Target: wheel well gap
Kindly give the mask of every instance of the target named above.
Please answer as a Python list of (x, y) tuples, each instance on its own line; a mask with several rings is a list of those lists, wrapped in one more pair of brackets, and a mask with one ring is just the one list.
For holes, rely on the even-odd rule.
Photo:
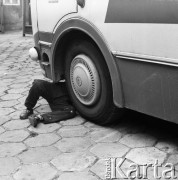
[(94, 40), (88, 35), (84, 32), (79, 30), (71, 30), (67, 32), (60, 38), (56, 47), (54, 58), (54, 64), (55, 80), (57, 81), (61, 79), (65, 79), (64, 73), (65, 75), (65, 69), (64, 65), (65, 63), (64, 61), (68, 48), (72, 43), (73, 42), (81, 40), (89, 41), (95, 44), (96, 48), (101, 52)]

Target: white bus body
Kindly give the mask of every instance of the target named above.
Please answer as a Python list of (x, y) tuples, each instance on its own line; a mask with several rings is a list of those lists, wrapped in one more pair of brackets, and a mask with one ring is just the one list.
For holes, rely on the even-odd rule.
[[(122, 114), (122, 108), (128, 108), (170, 121), (174, 122), (178, 122), (178, 75), (177, 71), (178, 65), (178, 0), (77, 0), (31, 0), (32, 18), (33, 30), (36, 47), (38, 51), (41, 68), (44, 70), (46, 76), (56, 82), (63, 78), (67, 78), (67, 84), (70, 96), (74, 104), (82, 116), (101, 123), (107, 123), (111, 118), (112, 114)], [(103, 59), (103, 65), (99, 60), (91, 58), (98, 52), (88, 52), (85, 47), (90, 46), (87, 41), (94, 45)], [(77, 42), (85, 48), (81, 48), (77, 43), (76, 47), (78, 54), (70, 60), (66, 60), (66, 58), (70, 59), (75, 51), (74, 47)], [(103, 74), (107, 73), (110, 77), (104, 82)], [(111, 88), (103, 92), (110, 80)], [(100, 103), (102, 96), (110, 96), (106, 100)], [(99, 71), (99, 66), (108, 66)], [(110, 102), (109, 106), (104, 105), (108, 101)], [(114, 106), (119, 108), (116, 113)], [(105, 118), (105, 112), (110, 115)], [(93, 74), (90, 77), (90, 69)], [(112, 95), (112, 102), (109, 100)], [(77, 58), (82, 59), (80, 62)]]

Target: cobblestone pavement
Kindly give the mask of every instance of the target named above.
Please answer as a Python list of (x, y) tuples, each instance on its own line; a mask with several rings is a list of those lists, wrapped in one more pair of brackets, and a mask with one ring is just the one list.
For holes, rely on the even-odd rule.
[[(178, 156), (177, 125), (169, 123), (150, 117), (138, 114), (130, 111), (119, 124), (114, 124), (110, 127), (102, 127), (87, 121), (78, 116), (78, 117), (58, 123), (47, 125), (40, 124), (37, 129), (30, 127), (28, 120), (20, 120), (19, 115), (23, 108), (23, 102), (34, 79), (39, 78), (44, 78), (41, 74), (40, 69), (37, 63), (31, 61), (28, 56), (28, 49), (33, 46), (33, 40), (31, 36), (25, 37), (21, 37), (21, 33), (14, 33), (12, 34), (0, 34), (0, 180), (98, 180), (105, 179), (106, 175), (110, 176), (110, 171), (113, 176), (120, 177), (121, 175), (119, 163), (122, 163), (121, 168), (124, 173), (128, 172), (131, 164), (134, 163), (141, 165), (148, 163), (154, 164), (156, 159), (160, 163), (165, 163), (169, 162), (175, 165), (175, 169), (178, 170)], [(41, 112), (50, 111), (46, 101), (40, 99), (36, 107), (36, 111)], [(154, 179), (154, 168), (147, 169), (149, 179)], [(159, 168), (159, 174), (167, 168), (163, 166)], [(109, 157), (115, 157), (115, 159), (109, 159)], [(144, 167), (139, 166), (140, 169)]]

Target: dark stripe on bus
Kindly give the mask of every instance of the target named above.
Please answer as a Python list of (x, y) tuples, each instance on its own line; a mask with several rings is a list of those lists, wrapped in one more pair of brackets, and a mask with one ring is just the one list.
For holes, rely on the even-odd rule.
[(178, 0), (109, 0), (109, 2), (106, 16), (105, 23), (152, 23), (171, 24), (178, 24)]
[(44, 32), (40, 31), (39, 34), (39, 38), (42, 42), (43, 41), (51, 43), (53, 38), (53, 34), (48, 32)]

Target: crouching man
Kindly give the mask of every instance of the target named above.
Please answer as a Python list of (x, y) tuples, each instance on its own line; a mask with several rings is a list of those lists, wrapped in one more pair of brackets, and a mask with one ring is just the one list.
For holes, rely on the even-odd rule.
[[(33, 83), (25, 102), (26, 109), (20, 114), (20, 119), (29, 119), (30, 123), (33, 127), (36, 127), (39, 122), (42, 122), (47, 124), (50, 123), (59, 122), (59, 121), (68, 119), (72, 118), (76, 116), (76, 114), (75, 110), (70, 101), (69, 96), (68, 96), (66, 87), (65, 82), (62, 82), (54, 83), (43, 80), (36, 79)], [(40, 96), (47, 100), (52, 111), (53, 112), (42, 114), (33, 114), (33, 109), (35, 106)]]

